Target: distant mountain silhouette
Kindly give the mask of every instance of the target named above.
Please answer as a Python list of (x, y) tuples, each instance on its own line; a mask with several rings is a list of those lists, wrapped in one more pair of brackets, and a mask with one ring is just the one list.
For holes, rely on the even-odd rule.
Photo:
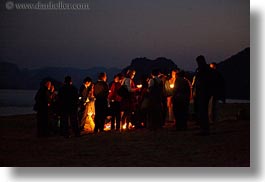
[(226, 92), (227, 98), (236, 99), (244, 99), (249, 100), (250, 98), (250, 48), (247, 48), (233, 56), (218, 64), (218, 69), (222, 74), (223, 75), (226, 82)]
[(27, 81), (28, 75), (26, 71), (25, 72), (19, 69), (17, 65), (11, 63), (5, 62), (1, 62), (0, 65), (0, 89), (8, 88), (9, 89), (19, 89), (22, 87), (28, 87), (28, 83)]
[(144, 58), (136, 58), (132, 60), (130, 65), (122, 70), (123, 74), (124, 72), (125, 74), (128, 69), (132, 69), (136, 70), (135, 80), (137, 81), (144, 75), (149, 75), (152, 71), (154, 69), (159, 69), (162, 73), (166, 74), (170, 73), (171, 69), (179, 67), (171, 60), (163, 57), (160, 57), (154, 60), (151, 60), (147, 58), (143, 57)]
[(69, 74), (72, 78), (75, 86), (79, 87), (82, 83), (83, 79), (87, 76), (90, 76), (95, 83), (97, 80), (97, 76), (99, 72), (107, 72), (109, 81), (111, 81), (114, 75), (121, 71), (120, 69), (116, 68), (112, 68), (96, 67), (85, 69), (70, 68), (56, 67), (49, 67), (37, 69), (19, 69), (17, 65), (12, 63), (4, 62), (0, 62), (0, 89), (38, 89), (42, 80), (48, 79), (52, 81), (57, 89), (61, 86), (65, 76)]

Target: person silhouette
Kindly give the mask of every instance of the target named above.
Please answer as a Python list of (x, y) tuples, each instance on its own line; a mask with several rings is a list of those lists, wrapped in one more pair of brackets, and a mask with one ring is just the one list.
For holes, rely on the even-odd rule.
[(49, 119), (48, 119), (50, 103), (50, 95), (51, 81), (49, 80), (45, 80), (43, 84), (42, 82), (41, 85), (35, 96), (35, 101), (34, 110), (37, 111), (37, 136), (40, 137), (44, 137), (49, 135)]
[(173, 107), (173, 112), (175, 117), (176, 123), (176, 130), (186, 130), (187, 128), (187, 124), (189, 112), (189, 105), (191, 92), (190, 88), (190, 84), (188, 80), (184, 77), (184, 71), (180, 71), (177, 75), (176, 82), (175, 80), (175, 85), (172, 99)]
[(211, 71), (212, 69), (213, 83), (213, 92), (210, 98), (209, 104), (209, 108), (208, 112), (209, 116), (209, 122), (212, 123), (216, 122), (218, 118), (219, 102), (219, 100), (225, 103), (225, 81), (222, 75), (217, 69), (217, 64), (214, 62), (213, 61), (210, 65)]
[(197, 118), (200, 125), (200, 129), (201, 129), (200, 135), (209, 135), (210, 133), (209, 121), (208, 112), (208, 106), (210, 98), (212, 94), (212, 88), (213, 84), (212, 80), (212, 76), (210, 68), (207, 64), (204, 56), (202, 55), (201, 55), (196, 58), (196, 60), (198, 67), (196, 71), (194, 87), (195, 92), (194, 96), (196, 100), (197, 114)]
[(69, 126), (69, 119), (70, 121), (71, 127), (73, 130), (76, 137), (80, 136), (80, 133), (78, 121), (78, 89), (74, 86), (72, 82), (72, 78), (70, 76), (66, 76), (64, 81), (64, 85), (61, 88), (58, 93), (58, 96), (60, 108), (61, 121), (62, 133), (65, 138), (69, 138), (70, 137)]
[[(121, 74), (118, 74), (114, 76), (114, 80), (113, 81), (110, 85), (110, 89), (108, 97), (110, 103), (111, 125), (111, 130), (115, 130), (115, 128), (118, 132), (120, 130), (121, 114), (120, 103), (122, 98), (117, 94), (118, 89), (121, 87), (121, 83), (120, 78), (121, 78)], [(115, 124), (116, 122), (116, 126)]]
[(98, 131), (103, 132), (104, 130), (105, 118), (106, 120), (108, 109), (108, 100), (109, 88), (107, 82), (107, 76), (105, 72), (103, 72), (98, 75), (98, 80), (95, 84), (94, 87), (94, 95), (96, 99), (95, 102), (95, 124), (94, 133), (97, 133)]

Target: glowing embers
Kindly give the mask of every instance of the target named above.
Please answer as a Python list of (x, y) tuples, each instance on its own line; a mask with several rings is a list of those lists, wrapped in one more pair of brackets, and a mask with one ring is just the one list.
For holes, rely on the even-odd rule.
[(122, 125), (122, 129), (125, 130), (130, 130), (135, 128), (135, 126), (134, 124), (133, 126), (131, 122), (127, 123), (126, 123)]
[[(132, 130), (135, 129), (135, 125), (134, 125), (130, 122), (128, 123), (127, 123), (122, 124), (121, 122), (121, 126), (120, 131)], [(104, 131), (110, 131), (111, 129), (111, 118), (112, 117), (108, 116), (105, 122), (104, 129)], [(116, 122), (114, 125), (114, 128), (116, 128)]]

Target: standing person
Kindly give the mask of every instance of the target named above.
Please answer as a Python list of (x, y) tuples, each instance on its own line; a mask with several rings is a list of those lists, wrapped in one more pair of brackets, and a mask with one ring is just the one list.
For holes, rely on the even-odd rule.
[(122, 82), (122, 85), (125, 85), (129, 93), (127, 97), (122, 98), (121, 105), (121, 113), (123, 126), (125, 123), (127, 130), (129, 125), (130, 119), (128, 118), (132, 118), (132, 114), (133, 116), (136, 109), (137, 100), (136, 99), (136, 92), (140, 90), (140, 88), (137, 88), (133, 80), (136, 73), (136, 71), (134, 70), (128, 70), (125, 77)]
[(196, 61), (198, 65), (197, 71), (195, 75), (196, 79), (194, 84), (196, 93), (195, 93), (198, 116), (198, 120), (200, 125), (201, 131), (200, 135), (209, 135), (210, 131), (209, 125), (208, 108), (209, 101), (212, 94), (212, 75), (209, 66), (206, 64), (205, 57), (201, 55), (196, 58)]
[(175, 84), (174, 86), (176, 80), (177, 74), (179, 71), (179, 69), (175, 68), (177, 69), (172, 69), (171, 74), (171, 78), (165, 82), (165, 88), (167, 96), (167, 109), (168, 107), (167, 120), (170, 122), (175, 122), (175, 120), (173, 110), (173, 106), (172, 99), (174, 88)]
[(148, 107), (148, 103), (149, 99), (148, 94), (148, 85), (150, 78), (148, 75), (143, 75), (141, 79), (141, 81), (142, 87), (140, 91), (139, 101), (139, 121), (140, 119), (141, 123), (139, 123), (138, 127), (146, 127), (147, 121)]
[(153, 77), (149, 80), (148, 89), (149, 105), (149, 109), (147, 119), (147, 128), (154, 130), (161, 128), (162, 128), (163, 122), (163, 115), (162, 110), (163, 110), (162, 106), (163, 88), (163, 82), (158, 78), (158, 74), (159, 74), (158, 70), (153, 70), (151, 76)]
[(83, 83), (80, 88), (79, 91), (79, 110), (80, 108), (78, 115), (79, 116), (80, 128), (81, 131), (85, 129), (84, 128), (88, 114), (87, 110), (87, 106), (89, 101), (89, 96), (91, 89), (90, 85), (91, 87), (92, 79), (90, 77), (86, 77), (83, 81)]
[(167, 76), (163, 74), (159, 73), (158, 78), (162, 81), (163, 85), (163, 89), (162, 100), (162, 111), (163, 121), (162, 119), (163, 123), (161, 124), (165, 125), (167, 115), (168, 111), (167, 102), (167, 98), (166, 87), (165, 87), (167, 80)]
[(187, 128), (187, 124), (189, 113), (189, 106), (191, 90), (190, 89), (190, 84), (188, 80), (184, 77), (184, 71), (182, 71), (177, 74), (177, 78), (176, 78), (174, 90), (172, 99), (173, 107), (173, 112), (175, 117), (176, 123), (176, 130), (186, 130)]
[(49, 122), (48, 115), (50, 104), (50, 93), (49, 91), (51, 87), (51, 81), (47, 80), (48, 81), (45, 81), (43, 85), (41, 83), (41, 85), (35, 96), (35, 101), (34, 110), (37, 111), (37, 136), (39, 137), (43, 137), (48, 136), (49, 132)]
[(60, 105), (61, 120), (61, 124), (63, 135), (66, 139), (70, 137), (69, 128), (69, 119), (70, 121), (71, 127), (74, 132), (75, 136), (80, 136), (80, 133), (78, 121), (78, 113), (77, 115), (78, 109), (78, 92), (77, 88), (73, 85), (72, 80), (70, 76), (66, 76), (65, 78), (63, 87), (59, 90), (58, 97)]
[(58, 96), (56, 90), (55, 92), (55, 88), (54, 85), (51, 85), (50, 92), (50, 99), (49, 116), (49, 125), (50, 125), (49, 127), (51, 131), (55, 134), (58, 133), (58, 123), (59, 119), (58, 110)]
[(101, 73), (100, 73), (98, 77), (98, 81), (95, 83), (94, 88), (94, 95), (96, 99), (95, 102), (95, 125), (94, 132), (96, 133), (99, 131), (103, 132), (104, 130), (105, 119), (106, 119), (108, 108), (108, 100), (109, 88), (107, 82), (107, 76), (105, 72)]
[[(120, 129), (121, 111), (120, 106), (121, 99), (122, 99), (117, 93), (118, 90), (121, 86), (120, 80), (121, 76), (120, 74), (114, 76), (114, 79), (110, 86), (110, 89), (108, 97), (110, 103), (111, 117), (111, 130), (115, 130), (115, 128), (118, 132)], [(116, 124), (116, 129), (115, 126), (115, 122)]]
[(58, 99), (58, 95), (56, 91), (55, 92), (55, 88), (54, 85), (51, 85), (50, 90), (49, 89), (50, 93), (51, 108), (51, 109), (53, 113), (56, 113), (54, 114), (58, 113), (58, 107), (57, 103)]
[(224, 104), (225, 102), (225, 83), (224, 79), (222, 75), (217, 69), (217, 64), (214, 62), (213, 61), (210, 65), (211, 71), (212, 69), (213, 84), (212, 89), (213, 87), (213, 91), (209, 104), (209, 119), (210, 123), (214, 123), (217, 119), (218, 115), (218, 103), (220, 99)]

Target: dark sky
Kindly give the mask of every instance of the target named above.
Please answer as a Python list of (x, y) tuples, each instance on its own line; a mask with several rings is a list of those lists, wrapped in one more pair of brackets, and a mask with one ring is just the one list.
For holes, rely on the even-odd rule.
[[(122, 68), (128, 65), (133, 58), (140, 57), (146, 57), (152, 59), (159, 57), (166, 57), (173, 60), (179, 67), (188, 70), (196, 69), (195, 58), (201, 54), (205, 55), (207, 62), (215, 61), (219, 62), (250, 46), (250, 9), (249, 0), (90, 0), (90, 10), (71, 11), (19, 10), (5, 10), (5, 3), (1, 2), (0, 29), (0, 59), (15, 63), (21, 67), (34, 68), (49, 66), (55, 66), (85, 68), (94, 66), (117, 67)], [(76, 0), (72, 2), (85, 2), (80, 0)]]

